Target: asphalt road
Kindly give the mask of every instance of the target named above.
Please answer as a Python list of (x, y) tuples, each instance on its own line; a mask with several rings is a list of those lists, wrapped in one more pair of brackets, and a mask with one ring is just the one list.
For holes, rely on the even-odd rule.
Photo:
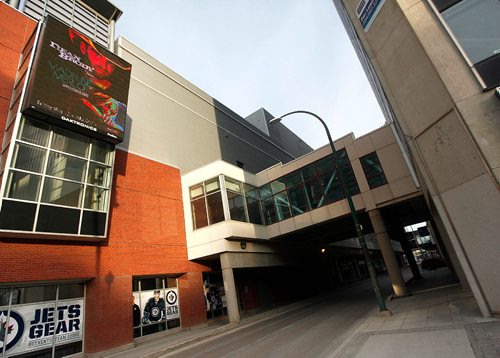
[[(329, 357), (357, 327), (365, 316), (377, 307), (376, 300), (368, 279), (360, 284), (320, 298), (311, 304), (271, 318), (263, 322), (217, 336), (208, 340), (185, 347), (180, 350), (166, 354), (162, 357), (191, 357), (235, 357), (242, 358), (249, 357), (253, 358), (264, 357)], [(381, 277), (379, 281), (385, 298), (390, 292), (390, 284), (387, 277)]]

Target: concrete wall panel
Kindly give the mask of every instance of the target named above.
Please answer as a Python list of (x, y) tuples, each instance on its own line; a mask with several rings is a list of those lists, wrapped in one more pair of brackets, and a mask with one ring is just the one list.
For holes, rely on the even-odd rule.
[(416, 139), (424, 160), (428, 168), (439, 191), (444, 192), (465, 182), (477, 177), (485, 172), (485, 168), (480, 154), (477, 150), (455, 112), (451, 112), (441, 120)]
[(425, 53), (407, 22), (404, 20), (399, 23), (397, 30), (390, 35), (382, 50), (378, 54), (376, 58), (381, 71), (383, 72), (386, 83), (392, 90), (392, 94), (400, 109), (411, 135), (415, 136), (447, 113), (453, 106), (451, 99), (432, 64)]
[(472, 265), (484, 292), (490, 304), (492, 311), (500, 314), (500, 277), (498, 273), (500, 266), (500, 246), (498, 242), (500, 227), (499, 215), (500, 211), (500, 195), (496, 186), (488, 175), (482, 175), (443, 194), (443, 199), (454, 225), (460, 234), (460, 240)]

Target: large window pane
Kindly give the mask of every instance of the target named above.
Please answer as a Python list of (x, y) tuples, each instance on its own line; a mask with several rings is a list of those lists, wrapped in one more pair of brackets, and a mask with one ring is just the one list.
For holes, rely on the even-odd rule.
[(216, 193), (207, 196), (207, 202), (208, 210), (209, 224), (214, 224), (225, 220), (224, 216), (223, 205), (220, 191)]
[(361, 164), (370, 188), (372, 189), (387, 183), (385, 176), (377, 155), (375, 152), (373, 152), (361, 158), (360, 159)]
[(55, 152), (51, 151), (49, 155), (49, 161), (46, 174), (48, 175), (77, 181), (82, 182), (84, 177), (86, 161), (70, 156)]
[(246, 197), (247, 206), (248, 214), (250, 223), (262, 225), (262, 217), (259, 200), (254, 199)]
[(29, 119), (23, 116), (23, 118), (18, 136), (20, 140), (47, 147), (48, 145), (49, 133), (49, 125), (46, 123)]
[(244, 222), (248, 222), (245, 211), (244, 202), (244, 196), (239, 194), (234, 193), (230, 191), (227, 191), (228, 200), (230, 215), (231, 220), (234, 220)]
[(84, 208), (99, 211), (106, 211), (107, 209), (108, 195), (109, 191), (105, 189), (99, 188), (97, 187), (87, 186), (85, 197)]
[(84, 235), (88, 235), (101, 236), (105, 235), (106, 226), (107, 218), (107, 214), (104, 212), (88, 211), (83, 211), (80, 234)]
[(12, 166), (18, 169), (34, 172), (41, 173), (44, 167), (46, 152), (48, 152), (44, 149), (23, 144), (16, 144), (16, 145), (13, 157), (13, 162)]
[(12, 304), (25, 304), (52, 301), (56, 299), (56, 285), (50, 285), (48, 286), (41, 286), (29, 287), (13, 288), (13, 293)]
[(309, 180), (304, 183), (305, 188), (310, 207), (313, 209), (317, 208), (320, 201), (322, 197), (323, 193), (322, 187), (320, 183), (317, 179), (313, 177), (313, 178)]
[(36, 201), (38, 197), (39, 189), (40, 187), (41, 177), (36, 175), (19, 172), (10, 170), (9, 174), (7, 192), (7, 197), (16, 199), (25, 200)]
[(106, 143), (93, 140), (92, 142), (91, 159), (99, 162), (107, 164), (111, 164), (113, 152), (113, 147), (110, 145)]
[(37, 223), (36, 230), (42, 232), (71, 234), (74, 235), (78, 234), (81, 210), (49, 205), (40, 205)]
[(262, 198), (266, 198), (271, 196), (272, 194), (271, 188), (270, 184), (267, 184), (260, 187), (260, 197)]
[(500, 2), (493, 0), (463, 0), (442, 12), (443, 17), (459, 42), (473, 63), (479, 62), (497, 53), (500, 47)]
[(276, 211), (273, 199), (272, 197), (267, 197), (269, 198), (262, 199), (262, 207), (265, 223), (267, 225), (272, 224), (278, 221), (277, 218)]
[(320, 172), (328, 171), (332, 171), (333, 170), (335, 166), (333, 157), (330, 155), (326, 157), (325, 157), (317, 162), (316, 163), (317, 170)]
[(288, 198), (286, 191), (274, 195), (274, 201), (276, 206), (276, 210), (277, 216), (280, 221), (291, 217), (291, 215)]
[(294, 187), (293, 187), (288, 190), (292, 212), (293, 216), (298, 215), (303, 213), (309, 211), (308, 204), (304, 188), (302, 184), (300, 184)]
[(103, 186), (109, 188), (110, 186), (110, 178), (111, 168), (96, 163), (90, 162), (88, 174), (87, 179), (87, 183), (94, 185)]
[(17, 201), (8, 200), (4, 199), (2, 203), (2, 210), (0, 213), (0, 228), (7, 230), (30, 231), (34, 230), (33, 229), (35, 216), (36, 214), (37, 204), (33, 203), (29, 203)]
[(54, 132), (53, 134), (51, 148), (60, 151), (72, 154), (78, 156), (87, 158), (87, 156), (89, 145), (89, 139), (83, 135), (66, 130), (58, 127), (54, 127)]
[(310, 164), (300, 170), (300, 175), (301, 173), (302, 180), (304, 180), (314, 175), (315, 175), (315, 164), (313, 163), (314, 164)]
[(245, 195), (252, 198), (257, 199), (259, 198), (259, 189), (256, 187), (245, 183), (244, 185)]
[(63, 285), (59, 285), (59, 289), (58, 298), (59, 300), (76, 298), (80, 298), (84, 297), (84, 285), (82, 284), (67, 284)]
[(81, 200), (83, 185), (81, 184), (54, 179), (46, 178), (42, 194), (42, 202), (68, 206), (79, 207)]
[(318, 204), (320, 206), (333, 202), (342, 198), (342, 189), (339, 197), (337, 188), (342, 186), (340, 178), (336, 178), (336, 172), (331, 170), (324, 172), (317, 177), (321, 183), (323, 189), (324, 195), (321, 200)]
[(302, 181), (301, 180), (300, 174), (298, 171), (294, 172), (293, 172), (281, 178), (280, 179), (281, 182), (285, 184), (287, 188), (289, 188), (297, 184)]
[(208, 221), (205, 197), (201, 197), (201, 198), (194, 200), (192, 200), (191, 205), (193, 220), (194, 229), (196, 229), (204, 227), (208, 225)]
[(271, 187), (273, 193), (277, 193), (281, 192), (286, 189), (286, 185), (281, 180), (277, 180), (270, 183)]

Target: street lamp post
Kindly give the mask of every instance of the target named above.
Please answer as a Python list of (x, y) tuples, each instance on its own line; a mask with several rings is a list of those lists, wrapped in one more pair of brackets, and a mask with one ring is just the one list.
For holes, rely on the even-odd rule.
[(358, 240), (362, 250), (368, 269), (371, 281), (372, 287), (374, 291), (380, 311), (388, 311), (380, 290), (372, 260), (369, 254), (365, 238), (364, 239), (363, 230), (358, 218), (349, 189), (346, 183), (342, 167), (340, 166), (332, 138), (329, 130), (326, 124), (319, 116), (314, 113), (307, 111), (298, 110), (287, 113), (279, 117), (274, 118), (268, 123), (273, 124), (279, 122), (285, 117), (294, 114), (302, 113), (303, 114), (308, 114), (319, 120), (325, 129), (329, 142), (335, 167), (342, 184), (344, 191), (350, 210), (351, 215), (353, 220)]

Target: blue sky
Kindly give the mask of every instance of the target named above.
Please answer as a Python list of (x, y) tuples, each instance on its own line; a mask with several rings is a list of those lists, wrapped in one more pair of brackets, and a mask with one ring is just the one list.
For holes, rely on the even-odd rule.
[[(353, 131), (356, 138), (383, 125), (385, 121), (334, 6), (331, 0), (111, 0), (124, 13), (117, 23), (116, 35), (122, 35), (204, 91), (244, 117), (263, 107), (276, 116), (295, 110), (306, 110), (316, 113), (326, 121), (334, 139)], [(316, 149), (328, 142), (321, 124), (312, 117), (304, 115), (296, 115), (285, 118), (282, 122)]]

